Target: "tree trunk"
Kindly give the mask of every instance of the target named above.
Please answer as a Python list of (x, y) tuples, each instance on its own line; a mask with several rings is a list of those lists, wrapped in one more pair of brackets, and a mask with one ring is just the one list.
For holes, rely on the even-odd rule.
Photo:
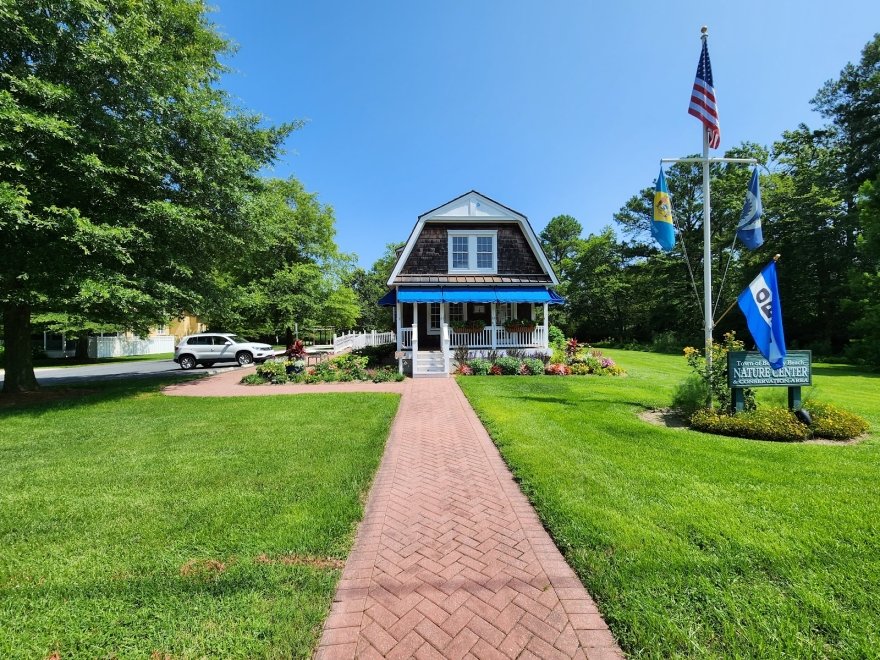
[(13, 393), (38, 390), (38, 386), (33, 369), (33, 359), (31, 341), (31, 322), (29, 305), (9, 305), (3, 309), (5, 357), (5, 371), (3, 389), (3, 393)]
[(294, 337), (291, 328), (287, 325), (285, 335), (285, 346), (290, 347), (294, 342)]

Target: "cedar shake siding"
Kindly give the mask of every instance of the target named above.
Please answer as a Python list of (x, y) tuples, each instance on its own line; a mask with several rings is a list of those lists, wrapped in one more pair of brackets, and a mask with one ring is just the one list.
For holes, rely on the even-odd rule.
[(475, 230), (488, 229), (497, 230), (497, 276), (539, 276), (542, 282), (549, 280), (531, 249), (519, 225), (511, 223), (497, 224), (476, 223), (472, 224), (426, 223), (421, 232), (406, 262), (400, 272), (402, 282), (408, 276), (448, 274), (448, 229), (471, 229)]

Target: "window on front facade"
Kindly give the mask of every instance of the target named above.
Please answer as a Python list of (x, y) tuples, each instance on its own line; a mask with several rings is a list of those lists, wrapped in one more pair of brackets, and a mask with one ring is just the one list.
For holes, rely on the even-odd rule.
[(515, 318), (516, 311), (514, 303), (499, 303), (496, 309), (496, 322), (498, 326), (502, 325), (505, 321), (510, 320)]
[(465, 320), (464, 308), (464, 304), (460, 303), (449, 303), (449, 319), (450, 323), (455, 322), (460, 322)]
[(449, 272), (496, 273), (496, 230), (449, 230)]
[(494, 247), (493, 249), (494, 240), (492, 236), (476, 236), (477, 246), (477, 269), (492, 269), (494, 264)]
[(440, 303), (430, 303), (429, 311), (429, 315), (428, 332), (439, 331), (440, 325)]
[(452, 236), (452, 269), (469, 269), (469, 241), (467, 236)]

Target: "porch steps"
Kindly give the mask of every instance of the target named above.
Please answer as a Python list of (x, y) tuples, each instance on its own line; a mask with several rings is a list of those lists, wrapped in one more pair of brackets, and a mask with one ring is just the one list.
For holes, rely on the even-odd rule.
[(442, 351), (417, 351), (413, 372), (413, 377), (448, 377), (447, 371), (446, 373), (444, 356)]

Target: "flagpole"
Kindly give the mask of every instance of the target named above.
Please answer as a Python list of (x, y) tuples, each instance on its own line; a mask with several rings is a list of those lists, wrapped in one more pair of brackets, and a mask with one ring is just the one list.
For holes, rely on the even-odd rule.
[[(712, 334), (713, 328), (711, 272), (711, 218), (709, 140), (707, 128), (701, 124), (703, 154), (703, 203), (704, 266), (703, 273), (704, 297), (704, 328), (706, 371), (706, 378), (710, 385), (709, 392), (709, 407), (712, 407), (711, 387), (712, 373)], [(702, 26), (701, 31), (701, 39), (705, 45), (707, 39), (707, 26)]]
[[(709, 407), (712, 407), (711, 387), (712, 377), (712, 351), (714, 322), (712, 306), (711, 221), (710, 164), (715, 163), (728, 163), (757, 164), (757, 160), (752, 158), (709, 158), (709, 133), (705, 123), (701, 120), (701, 125), (703, 150), (701, 158), (662, 158), (660, 163), (701, 163), (703, 170), (703, 230), (704, 248), (703, 253), (704, 269), (703, 273), (704, 297), (704, 333), (705, 347), (706, 377), (709, 384)], [(708, 28), (704, 25), (701, 29), (701, 40), (706, 46)]]

